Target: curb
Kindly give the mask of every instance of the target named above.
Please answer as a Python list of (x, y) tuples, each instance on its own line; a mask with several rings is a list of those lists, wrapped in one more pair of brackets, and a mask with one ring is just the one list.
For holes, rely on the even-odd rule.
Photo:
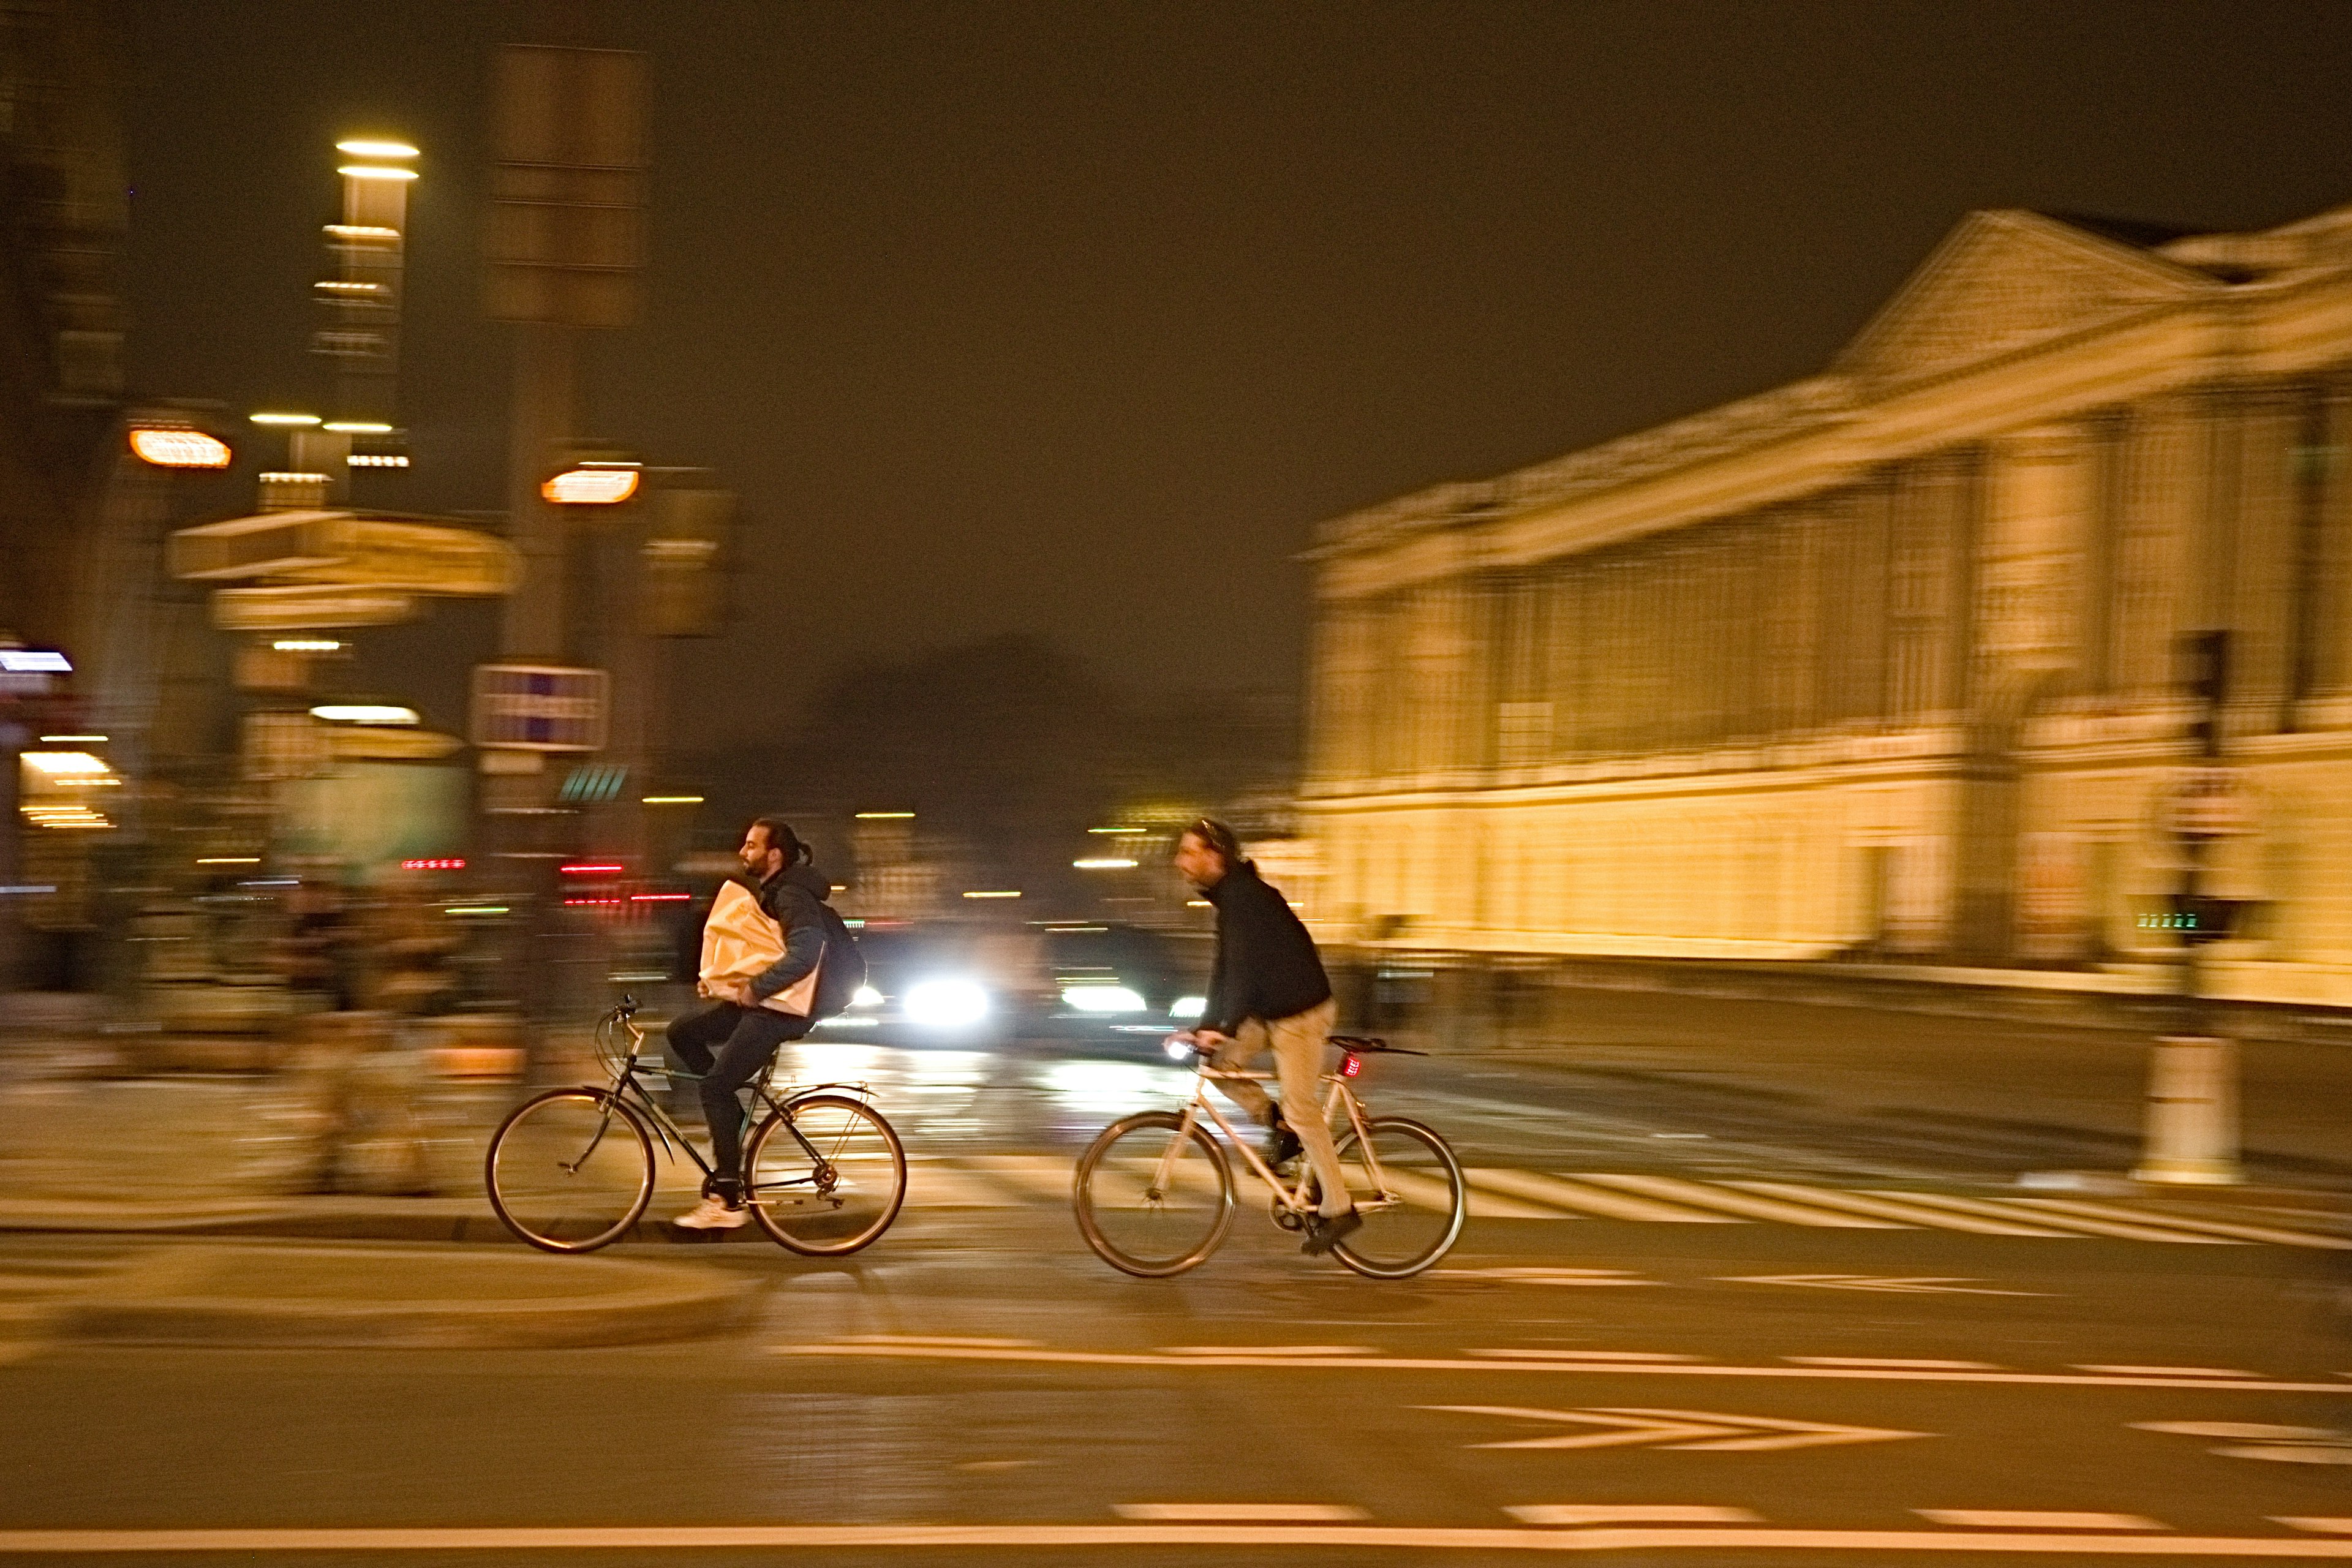
[[(381, 1249), (307, 1249), (298, 1255), (276, 1247), (173, 1247), (97, 1281), (57, 1307), (46, 1328), (52, 1340), (86, 1343), (293, 1349), (573, 1348), (641, 1343), (707, 1336), (737, 1327), (750, 1312), (758, 1282), (739, 1274), (637, 1261), (520, 1254)], [(433, 1294), (394, 1295), (390, 1286), (426, 1279)]]

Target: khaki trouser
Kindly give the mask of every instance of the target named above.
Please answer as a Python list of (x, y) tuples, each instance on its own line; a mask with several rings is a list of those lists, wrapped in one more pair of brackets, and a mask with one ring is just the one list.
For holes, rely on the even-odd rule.
[[(1318, 1081), (1322, 1075), (1326, 1041), (1337, 1019), (1336, 1001), (1328, 999), (1302, 1013), (1269, 1021), (1249, 1018), (1213, 1060), (1217, 1068), (1243, 1070), (1271, 1046), (1284, 1104), (1297, 1112), (1284, 1118), (1302, 1145), (1319, 1183), (1319, 1215), (1326, 1219), (1346, 1213), (1351, 1205), (1330, 1131), (1319, 1111)], [(1216, 1087), (1262, 1124), (1272, 1126), (1272, 1102), (1262, 1086), (1252, 1080), (1220, 1080)]]

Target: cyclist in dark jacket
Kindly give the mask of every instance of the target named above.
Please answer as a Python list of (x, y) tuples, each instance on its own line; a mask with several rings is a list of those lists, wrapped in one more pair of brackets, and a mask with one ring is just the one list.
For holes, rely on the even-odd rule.
[(1320, 1115), (1312, 1114), (1327, 1038), (1336, 1019), (1336, 1004), (1311, 936), (1280, 892), (1262, 879), (1226, 825), (1202, 817), (1180, 838), (1174, 864), (1215, 909), (1217, 942), (1206, 1006), (1193, 1037), (1202, 1047), (1214, 1050), (1217, 1067), (1237, 1070), (1272, 1047), (1284, 1103), (1302, 1111), (1296, 1122), (1286, 1122), (1262, 1088), (1249, 1080), (1223, 1080), (1218, 1088), (1271, 1130), (1268, 1157), (1275, 1165), (1304, 1150), (1318, 1177), (1319, 1213), (1309, 1222), (1303, 1251), (1319, 1255), (1361, 1225), (1348, 1193), (1329, 1130)]

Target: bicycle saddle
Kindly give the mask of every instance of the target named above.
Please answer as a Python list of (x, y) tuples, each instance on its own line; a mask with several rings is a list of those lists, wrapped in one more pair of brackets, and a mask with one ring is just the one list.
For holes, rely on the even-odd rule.
[(1374, 1053), (1424, 1055), (1428, 1053), (1393, 1046), (1384, 1038), (1334, 1034), (1327, 1037), (1328, 1044), (1351, 1053)]

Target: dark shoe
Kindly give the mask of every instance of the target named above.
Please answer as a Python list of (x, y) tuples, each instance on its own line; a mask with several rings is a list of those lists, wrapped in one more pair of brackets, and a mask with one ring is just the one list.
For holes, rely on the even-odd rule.
[(1363, 1223), (1360, 1214), (1352, 1207), (1343, 1215), (1328, 1219), (1318, 1217), (1308, 1222), (1306, 1237), (1301, 1247), (1302, 1252), (1310, 1256), (1321, 1256), (1329, 1253), (1337, 1244), (1360, 1228)]
[(1269, 1167), (1277, 1171), (1302, 1153), (1303, 1148), (1301, 1142), (1286, 1122), (1277, 1121), (1268, 1131), (1264, 1147), (1265, 1157)]

